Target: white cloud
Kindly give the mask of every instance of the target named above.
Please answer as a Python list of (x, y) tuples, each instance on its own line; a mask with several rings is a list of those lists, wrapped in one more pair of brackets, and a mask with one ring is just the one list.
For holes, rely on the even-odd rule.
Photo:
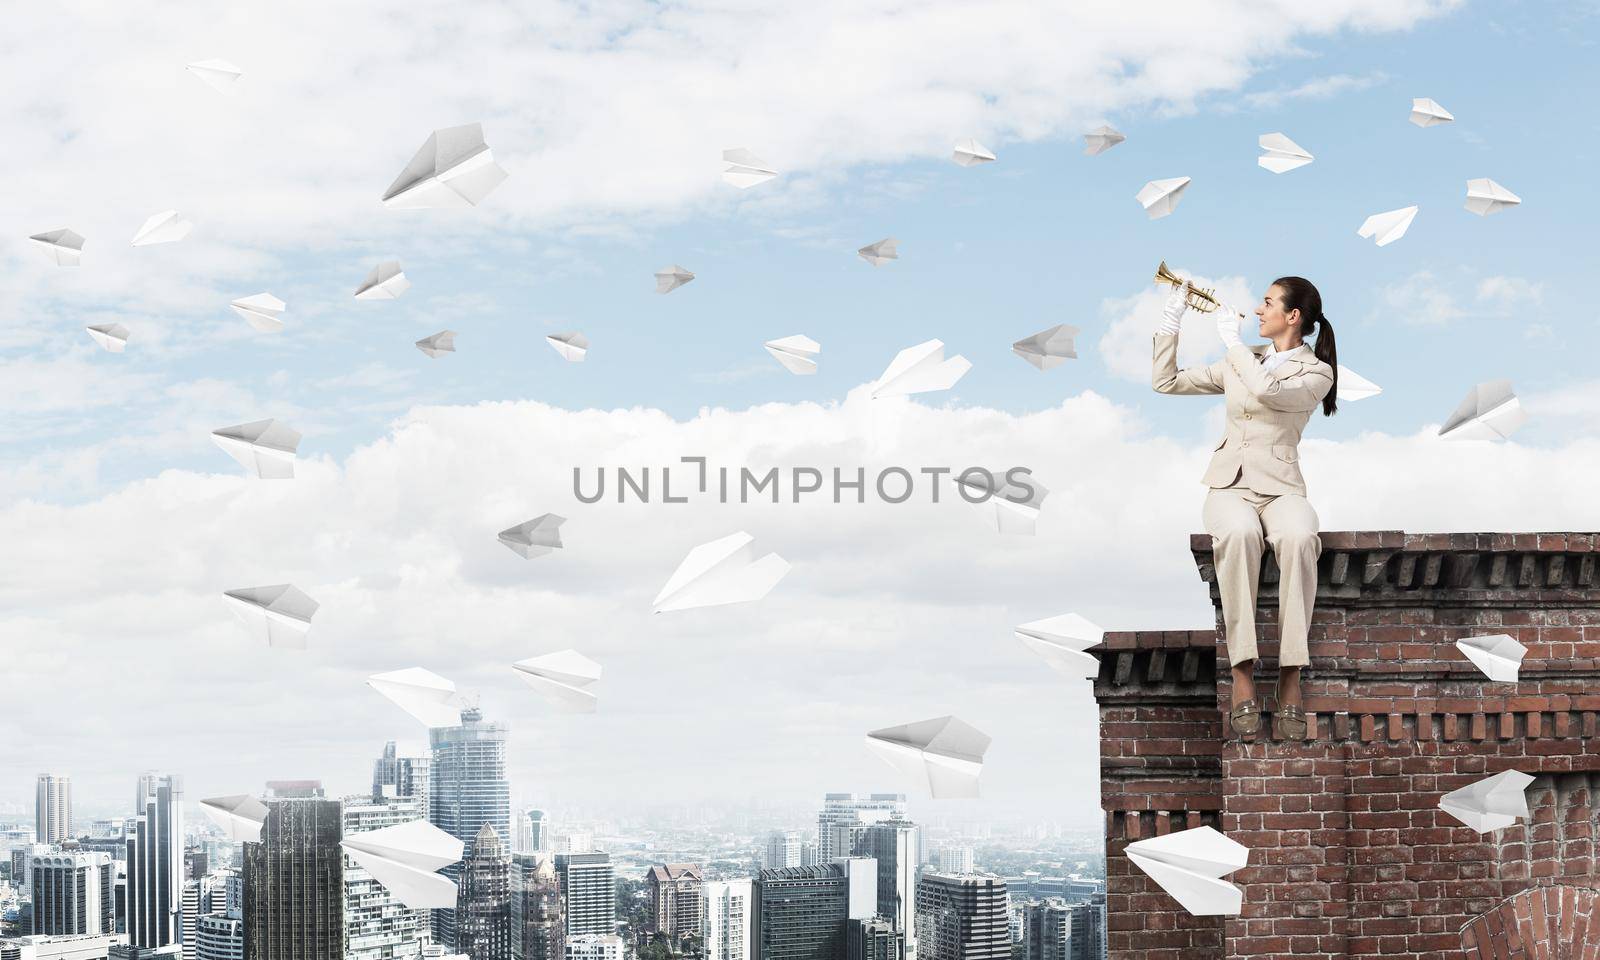
[(1380, 290), (1378, 296), (1379, 319), (1394, 319), (1420, 326), (1442, 326), (1464, 318), (1508, 316), (1523, 307), (1540, 303), (1543, 297), (1543, 284), (1514, 276), (1494, 275), (1475, 280), (1465, 268), (1458, 268), (1443, 278), (1430, 270), (1421, 270)]
[(1497, 275), (1484, 278), (1478, 284), (1476, 293), (1479, 303), (1506, 311), (1513, 311), (1517, 308), (1539, 304), (1543, 298), (1543, 284), (1518, 277)]
[(1314, 78), (1295, 86), (1251, 93), (1244, 96), (1243, 101), (1249, 107), (1260, 109), (1272, 109), (1293, 101), (1330, 99), (1344, 93), (1365, 90), (1388, 81), (1388, 75), (1381, 70), (1362, 75), (1338, 74)]

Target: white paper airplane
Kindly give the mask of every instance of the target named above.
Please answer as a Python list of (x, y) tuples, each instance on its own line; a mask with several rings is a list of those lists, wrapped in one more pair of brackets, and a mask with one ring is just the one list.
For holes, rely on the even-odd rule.
[(1467, 180), (1467, 196), (1464, 209), (1480, 216), (1486, 216), (1520, 204), (1522, 199), (1490, 178), (1479, 178)]
[(1125, 141), (1127, 137), (1109, 125), (1103, 125), (1084, 135), (1085, 145), (1084, 154), (1090, 156), (1098, 155)]
[(1358, 236), (1364, 238), (1374, 238), (1377, 246), (1382, 247), (1403, 237), (1417, 214), (1419, 208), (1415, 205), (1368, 216), (1358, 231)]
[(997, 159), (995, 155), (975, 139), (968, 138), (957, 142), (954, 148), (952, 158), (953, 162), (963, 167), (969, 167), (987, 162), (992, 162)]
[(236, 617), (255, 639), (265, 641), (268, 646), (305, 650), (312, 618), (320, 605), (290, 583), (224, 591), (224, 597)]
[(1455, 440), (1493, 440), (1506, 439), (1527, 420), (1527, 415), (1514, 393), (1509, 380), (1495, 380), (1478, 384), (1472, 389), (1440, 429), (1438, 436)]
[(655, 272), (656, 284), (656, 293), (661, 294), (666, 294), (695, 279), (695, 275), (682, 266), (676, 265), (671, 265)]
[(866, 736), (866, 746), (935, 799), (974, 798), (979, 797), (979, 781), (984, 755), (992, 742), (990, 737), (952, 715), (871, 731)]
[(294, 458), (302, 435), (290, 427), (274, 419), (269, 419), (217, 429), (212, 432), (212, 439), (221, 449), (262, 479), (292, 479), (294, 475)]
[(382, 201), (387, 206), (405, 209), (437, 208), (475, 206), (508, 177), (508, 173), (496, 163), (485, 141), (481, 124), (475, 123), (438, 130), (431, 134), (409, 163), (384, 194)]
[(1249, 849), (1209, 826), (1202, 826), (1131, 843), (1124, 849), (1128, 859), (1193, 916), (1237, 916), (1242, 909), (1243, 891), (1221, 878), (1247, 866)]
[(1281, 133), (1262, 134), (1258, 139), (1259, 147), (1265, 152), (1258, 159), (1258, 165), (1274, 173), (1280, 174), (1310, 164), (1314, 158), (1310, 153)]
[(258, 799), (249, 795), (231, 795), (220, 797), (205, 798), (200, 801), (201, 811), (216, 825), (223, 830), (230, 842), (259, 842), (262, 828), (269, 809)]
[(944, 355), (944, 343), (936, 338), (900, 351), (877, 381), (871, 392), (872, 397), (904, 396), (919, 393), (950, 389), (971, 367), (970, 361), (959, 355), (946, 359)]
[(567, 519), (551, 512), (502, 531), (498, 535), (499, 541), (514, 552), (527, 559), (545, 555), (563, 546), (558, 529)]
[(725, 165), (722, 175), (724, 181), (742, 190), (774, 179), (778, 174), (766, 162), (745, 148), (731, 148), (724, 150), (722, 155)]
[(1343, 365), (1338, 365), (1336, 399), (1345, 402), (1353, 402), (1382, 394), (1382, 388)]
[(1478, 781), (1444, 795), (1438, 803), (1439, 809), (1481, 834), (1513, 825), (1518, 819), (1530, 819), (1524, 790), (1534, 781), (1533, 777), (1514, 770), (1510, 770)]
[(1027, 647), (1042, 657), (1052, 669), (1068, 677), (1093, 679), (1099, 675), (1100, 659), (1084, 651), (1102, 642), (1104, 630), (1078, 614), (1070, 613), (1026, 623), (1015, 628), (1015, 636)]
[(348, 835), (340, 843), (342, 850), (409, 909), (455, 908), (458, 892), (455, 882), (435, 871), (461, 860), (464, 847), (463, 842), (423, 819), (419, 819), (381, 829)]
[(243, 74), (242, 69), (227, 61), (219, 59), (210, 59), (187, 64), (185, 69), (219, 92), (232, 96), (237, 90), (236, 84)]
[(284, 325), (279, 318), (286, 309), (285, 302), (266, 292), (259, 294), (231, 301), (230, 305), (232, 309), (251, 324), (255, 329), (265, 332), (279, 332)]
[(1146, 209), (1149, 219), (1158, 219), (1168, 216), (1175, 210), (1191, 180), (1188, 176), (1150, 181), (1135, 195), (1138, 202)]
[(888, 261), (898, 259), (898, 240), (891, 237), (870, 244), (858, 249), (858, 255), (872, 265), (877, 267)]
[(87, 325), (86, 330), (95, 341), (108, 352), (123, 353), (130, 334), (127, 328), (120, 324)]
[(416, 341), (414, 345), (431, 358), (436, 358), (448, 353), (455, 352), (454, 341), (457, 334), (450, 330), (445, 330)]
[(794, 335), (765, 342), (764, 348), (787, 369), (797, 375), (811, 375), (817, 373), (817, 364), (816, 357), (821, 348), (817, 342), (803, 335)]
[(460, 704), (456, 697), (456, 686), (451, 681), (419, 666), (370, 676), (365, 683), (429, 728), (456, 726), (460, 724)]
[(42, 248), (57, 266), (75, 267), (80, 265), (81, 252), (86, 241), (84, 237), (69, 229), (64, 228), (33, 235), (28, 239)]
[(1516, 683), (1518, 679), (1520, 665), (1526, 654), (1526, 647), (1508, 634), (1495, 634), (1469, 637), (1458, 640), (1455, 645), (1489, 679), (1496, 682)]
[(657, 613), (758, 600), (765, 596), (789, 570), (789, 563), (774, 552), (757, 558), (752, 547), (753, 539), (748, 533), (740, 531), (725, 537), (696, 546), (687, 554), (653, 601), (653, 611)]
[(190, 233), (193, 225), (191, 221), (181, 218), (176, 210), (169, 210), (150, 216), (131, 240), (133, 246), (142, 246), (181, 241)]
[(961, 497), (977, 510), (1000, 534), (1033, 536), (1040, 509), (1049, 492), (1036, 477), (1028, 477), (1029, 487), (1009, 480), (1003, 471), (969, 471), (956, 476), (956, 481)]
[(395, 300), (410, 287), (411, 283), (405, 276), (401, 263), (397, 259), (382, 262), (372, 269), (354, 293), (355, 299), (372, 300)]
[(553, 334), (546, 337), (547, 343), (568, 362), (584, 362), (590, 344), (589, 340), (582, 334), (576, 331)]
[(1012, 346), (1012, 352), (1042, 371), (1047, 371), (1063, 364), (1069, 359), (1076, 358), (1074, 337), (1081, 331), (1076, 326), (1061, 324), (1015, 342)]
[(598, 696), (583, 688), (600, 680), (602, 675), (602, 666), (574, 650), (569, 649), (519, 661), (512, 665), (517, 674), (532, 688), (570, 712), (595, 712)]
[(1411, 123), (1420, 127), (1429, 127), (1453, 121), (1456, 118), (1435, 101), (1429, 98), (1414, 98), (1409, 119)]

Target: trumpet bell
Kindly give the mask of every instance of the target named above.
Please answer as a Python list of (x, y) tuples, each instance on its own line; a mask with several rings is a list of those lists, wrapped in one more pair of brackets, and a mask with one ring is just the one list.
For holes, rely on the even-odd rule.
[[(1215, 298), (1213, 289), (1206, 289), (1190, 286), (1185, 297), (1186, 305), (1200, 312), (1212, 312), (1220, 306), (1220, 302)], [(1172, 273), (1163, 260), (1159, 264), (1153, 282), (1160, 284), (1167, 284), (1177, 288), (1183, 288), (1189, 281)]]

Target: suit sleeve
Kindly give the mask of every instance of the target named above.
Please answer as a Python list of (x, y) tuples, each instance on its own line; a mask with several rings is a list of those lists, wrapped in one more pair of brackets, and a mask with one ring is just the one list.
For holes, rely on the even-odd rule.
[(1332, 387), (1333, 379), (1320, 368), (1281, 379), (1273, 378), (1249, 349), (1241, 345), (1228, 349), (1225, 359), (1242, 381), (1248, 392), (1268, 408), (1283, 412), (1304, 412), (1316, 409)]
[(1178, 369), (1176, 363), (1178, 334), (1157, 334), (1154, 339), (1152, 386), (1155, 391), (1162, 394), (1191, 395), (1220, 394), (1224, 392), (1222, 361), (1206, 366)]

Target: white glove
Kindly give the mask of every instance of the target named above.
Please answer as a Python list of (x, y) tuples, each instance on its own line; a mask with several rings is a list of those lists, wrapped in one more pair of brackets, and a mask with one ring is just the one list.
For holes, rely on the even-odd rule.
[(1224, 345), (1228, 349), (1243, 345), (1240, 335), (1240, 324), (1242, 315), (1228, 303), (1221, 303), (1217, 311), (1217, 332)]
[(1157, 335), (1173, 335), (1179, 333), (1182, 319), (1188, 307), (1186, 298), (1189, 291), (1188, 283), (1180, 287), (1174, 287), (1165, 304), (1162, 321), (1157, 329)]

